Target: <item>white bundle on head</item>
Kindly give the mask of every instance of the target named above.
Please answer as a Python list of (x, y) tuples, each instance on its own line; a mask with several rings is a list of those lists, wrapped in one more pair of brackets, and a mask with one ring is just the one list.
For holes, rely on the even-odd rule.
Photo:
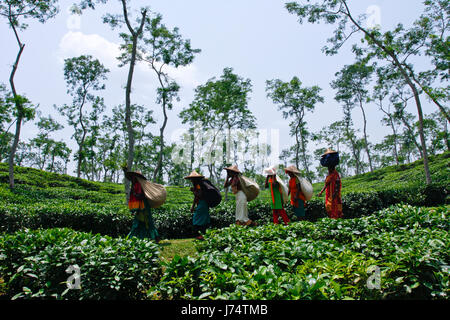
[(274, 166), (266, 168), (263, 171), (264, 175), (276, 175), (277, 171), (276, 167)]

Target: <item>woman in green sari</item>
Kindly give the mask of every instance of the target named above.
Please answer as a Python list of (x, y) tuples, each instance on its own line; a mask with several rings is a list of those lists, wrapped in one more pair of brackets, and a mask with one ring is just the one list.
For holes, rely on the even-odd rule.
[(134, 214), (134, 218), (130, 233), (129, 232), (128, 237), (137, 237), (141, 239), (149, 238), (159, 243), (160, 238), (152, 217), (150, 205), (145, 195), (141, 185), (136, 178), (138, 175), (140, 178), (147, 179), (139, 172), (126, 172), (125, 177), (130, 180), (132, 184), (130, 190), (128, 204), (130, 211)]
[(194, 171), (188, 176), (184, 179), (189, 179), (193, 183), (193, 187), (191, 189), (194, 195), (194, 198), (191, 210), (194, 213), (193, 218), (193, 225), (197, 236), (196, 239), (200, 240), (204, 240), (203, 235), (210, 224), (209, 206), (203, 196), (202, 191), (201, 184), (204, 177), (195, 171)]

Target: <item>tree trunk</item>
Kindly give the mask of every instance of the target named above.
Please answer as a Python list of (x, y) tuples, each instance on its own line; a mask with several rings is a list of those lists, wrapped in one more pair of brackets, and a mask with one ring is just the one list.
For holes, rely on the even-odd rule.
[[(132, 170), (133, 164), (134, 154), (134, 150), (135, 138), (131, 120), (131, 97), (130, 99), (131, 91), (131, 87), (136, 58), (136, 49), (137, 39), (138, 38), (134, 37), (133, 42), (133, 46), (132, 55), (130, 63), (126, 88), (125, 107), (125, 120), (127, 129), (128, 143), (128, 151), (127, 166), (128, 170)], [(128, 196), (130, 186), (130, 182), (125, 178), (125, 191)]]
[(157, 165), (154, 171), (153, 178), (154, 181), (158, 181), (160, 177), (162, 181), (162, 164), (164, 148), (164, 131), (167, 124), (168, 119), (167, 112), (166, 108), (167, 108), (166, 104), (167, 104), (166, 92), (165, 91), (166, 89), (163, 82), (162, 77), (161, 79), (162, 74), (155, 68), (153, 64), (152, 65), (153, 69), (157, 72), (158, 76), (158, 79), (163, 92), (162, 95), (162, 104), (164, 119), (162, 127), (160, 129), (160, 150), (159, 152)]
[(396, 165), (399, 165), (399, 159), (397, 145), (397, 141), (398, 141), (397, 137), (397, 133), (395, 127), (394, 121), (391, 114), (383, 109), (381, 98), (379, 104), (380, 108), (384, 114), (385, 113), (388, 117), (389, 119), (389, 123), (393, 132), (394, 142), (394, 151), (393, 149), (395, 159), (396, 161)]
[(394, 141), (394, 156), (396, 161), (396, 165), (399, 165), (399, 159), (397, 145), (398, 137), (397, 139), (397, 134), (393, 120), (390, 114), (389, 116), (390, 122), (393, 133)]
[(447, 148), (447, 151), (450, 151), (450, 142), (448, 132), (448, 125), (446, 121), (444, 123), (444, 128), (445, 132), (444, 137)]
[(193, 170), (193, 166), (195, 159), (194, 160), (195, 152), (195, 137), (193, 128), (191, 128), (189, 129), (191, 141), (192, 142), (191, 146), (190, 161), (190, 171), (188, 172), (192, 172)]
[(154, 172), (153, 179), (154, 181), (158, 181), (161, 179), (162, 181), (162, 165), (164, 149), (164, 131), (167, 124), (168, 119), (166, 111), (166, 107), (164, 104), (163, 109), (164, 119), (162, 127), (160, 129), (160, 149), (158, 157), (158, 162)]
[[(311, 175), (307, 161), (306, 148), (306, 142), (303, 135), (301, 135), (301, 146), (302, 150), (303, 164), (305, 168), (308, 179), (312, 179)], [(302, 123), (302, 128), (304, 124), (305, 123)]]
[(81, 165), (83, 158), (83, 154), (82, 156), (83, 151), (85, 138), (87, 133), (87, 130), (83, 123), (83, 116), (82, 111), (85, 101), (85, 99), (87, 92), (85, 92), (82, 102), (79, 109), (79, 122), (82, 128), (83, 132), (83, 134), (81, 139), (79, 143), (78, 157), (77, 170), (77, 178), (80, 178), (81, 174)]
[(295, 152), (295, 159), (296, 167), (299, 168), (299, 156), (300, 140), (298, 136), (299, 134), (300, 121), (299, 121), (296, 127), (295, 134), (296, 141)]
[(356, 171), (356, 175), (360, 174), (360, 164), (359, 157), (356, 152), (356, 144), (350, 132), (351, 115), (349, 109), (347, 112), (345, 106), (344, 108), (344, 116), (345, 134), (346, 138), (350, 141), (351, 150), (354, 158), (355, 159)]
[[(141, 13), (142, 17), (140, 18), (142, 19), (138, 30), (136, 32), (132, 27), (128, 18), (128, 14), (126, 6), (126, 0), (122, 0), (123, 13), (126, 24), (130, 33), (132, 37), (132, 49), (129, 68), (126, 88), (125, 93), (125, 120), (127, 129), (128, 137), (128, 151), (127, 166), (128, 170), (132, 170), (133, 166), (134, 154), (134, 150), (135, 138), (131, 120), (131, 89), (133, 76), (136, 60), (137, 48), (137, 44), (138, 38), (142, 32), (147, 12), (145, 9)], [(128, 198), (130, 187), (130, 182), (124, 177), (125, 183), (125, 191), (128, 202)]]
[(413, 91), (419, 117), (419, 134), (421, 142), (422, 149), (423, 155), (424, 168), (425, 172), (426, 183), (429, 184), (432, 182), (429, 167), (428, 159), (428, 155), (426, 146), (426, 142), (423, 130), (423, 116), (420, 99), (419, 98), (419, 94), (416, 88), (412, 83), (413, 82), (409, 81), (410, 86)]
[(364, 108), (363, 107), (361, 99), (360, 102), (360, 108), (362, 112), (363, 118), (363, 125), (364, 123), (363, 129), (364, 135), (365, 147), (366, 153), (368, 157), (370, 171), (373, 172), (373, 167), (371, 157), (370, 155), (366, 129), (367, 127), (367, 122)]
[[(230, 151), (231, 141), (231, 130), (230, 126), (228, 126), (226, 144), (226, 160), (227, 164), (231, 164), (230, 161), (231, 149)], [(225, 188), (225, 201), (228, 201), (228, 188), (229, 187)]]
[(15, 188), (14, 181), (14, 160), (18, 145), (23, 117), (23, 110), (22, 101), (19, 101), (15, 87), (14, 82), (14, 77), (17, 70), (18, 64), (23, 51), (25, 45), (21, 43), (19, 39), (15, 28), (13, 24), (11, 24), (16, 36), (19, 46), (19, 51), (17, 55), (16, 60), (12, 68), (9, 80), (12, 92), (14, 97), (17, 110), (16, 129), (14, 138), (13, 143), (10, 150), (9, 159), (8, 164), (9, 162), (9, 184), (11, 189)]

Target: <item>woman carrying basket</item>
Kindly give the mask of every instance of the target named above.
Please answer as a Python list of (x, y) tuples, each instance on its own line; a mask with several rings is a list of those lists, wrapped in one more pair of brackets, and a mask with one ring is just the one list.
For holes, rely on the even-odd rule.
[(327, 213), (329, 217), (333, 219), (342, 218), (343, 216), (341, 193), (342, 184), (341, 183), (341, 179), (339, 174), (335, 168), (339, 161), (338, 153), (329, 148), (322, 156), (321, 165), (328, 167), (328, 172), (323, 189), (319, 192), (318, 196), (322, 195), (323, 191), (326, 191), (325, 204), (325, 208)]
[(251, 226), (257, 224), (250, 219), (249, 220), (248, 213), (248, 200), (246, 194), (243, 192), (239, 176), (241, 173), (238, 168), (236, 164), (230, 167), (224, 168), (227, 172), (227, 178), (226, 176), (224, 187), (227, 188), (231, 185), (232, 191), (235, 195), (236, 203), (236, 224), (238, 225)]
[(161, 241), (159, 235), (154, 223), (151, 212), (151, 207), (149, 202), (145, 195), (143, 188), (139, 180), (143, 181), (148, 180), (139, 171), (135, 172), (128, 171), (126, 167), (124, 167), (125, 177), (132, 182), (129, 195), (128, 206), (130, 210), (134, 215), (134, 218), (131, 230), (127, 237), (137, 237), (141, 239), (149, 238), (157, 242)]
[(299, 180), (298, 176), (300, 172), (294, 165), (285, 168), (285, 172), (289, 175), (290, 178), (288, 188), (289, 188), (288, 195), (290, 194), (291, 198), (290, 202), (293, 208), (294, 214), (298, 220), (304, 220), (306, 215), (305, 212), (305, 203), (306, 199), (304, 194), (302, 191), (301, 184)]
[(283, 197), (283, 188), (282, 181), (277, 181), (276, 169), (273, 167), (267, 168), (263, 171), (266, 175), (265, 188), (270, 187), (270, 190), (272, 201), (273, 220), (274, 224), (279, 224), (279, 216), (283, 219), (284, 224), (287, 225), (290, 221), (284, 208), (284, 203), (286, 198)]
[(192, 182), (193, 186), (191, 189), (194, 195), (194, 198), (191, 210), (194, 213), (193, 218), (193, 224), (196, 234), (196, 239), (200, 240), (204, 240), (203, 235), (210, 224), (209, 206), (203, 195), (201, 186), (202, 180), (205, 177), (194, 170), (190, 175), (185, 177), (185, 179), (188, 179)]

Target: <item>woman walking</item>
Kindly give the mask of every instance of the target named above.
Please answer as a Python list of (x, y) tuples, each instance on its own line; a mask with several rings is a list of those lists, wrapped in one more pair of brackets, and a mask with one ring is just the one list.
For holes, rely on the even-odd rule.
[[(328, 166), (328, 172), (323, 189), (319, 192), (318, 196), (322, 195), (323, 191), (326, 191), (325, 202), (325, 206), (327, 213), (329, 217), (335, 219), (343, 217), (342, 205), (341, 192), (342, 185), (340, 176), (335, 167), (339, 160), (330, 159), (333, 161), (322, 161)], [(337, 157), (337, 152), (329, 149), (321, 156), (324, 158), (328, 155), (332, 157)]]
[(196, 235), (196, 239), (200, 240), (204, 240), (203, 234), (205, 234), (207, 229), (210, 224), (209, 206), (203, 195), (201, 186), (202, 180), (205, 177), (194, 170), (190, 175), (185, 177), (185, 179), (188, 179), (192, 182), (193, 186), (191, 189), (194, 195), (194, 199), (191, 208), (191, 213), (194, 213), (193, 218), (193, 224), (195, 231)]
[(126, 178), (131, 181), (132, 184), (130, 190), (128, 205), (130, 211), (134, 214), (134, 218), (130, 233), (129, 232), (128, 237), (137, 237), (141, 239), (149, 238), (159, 243), (160, 238), (152, 217), (150, 203), (146, 197), (142, 186), (138, 179), (147, 180), (140, 172), (132, 172), (128, 171), (124, 168)]
[(231, 185), (232, 191), (235, 195), (236, 205), (236, 215), (235, 217), (237, 225), (243, 225), (247, 226), (256, 224), (252, 220), (248, 218), (247, 198), (246, 194), (242, 191), (242, 187), (240, 181), (239, 176), (241, 173), (237, 167), (237, 165), (225, 168), (227, 172), (227, 178), (226, 176), (224, 187), (227, 188)]
[(298, 220), (304, 220), (306, 215), (305, 212), (305, 203), (306, 199), (304, 194), (302, 191), (300, 182), (297, 176), (300, 172), (296, 167), (292, 165), (292, 166), (285, 168), (285, 172), (289, 175), (290, 178), (288, 187), (289, 189), (288, 193), (291, 197), (290, 202), (293, 208), (294, 214)]
[(283, 192), (282, 187), (280, 181), (277, 181), (276, 171), (275, 168), (270, 168), (264, 170), (267, 175), (265, 183), (265, 188), (268, 188), (270, 186), (272, 201), (273, 218), (274, 224), (279, 224), (279, 217), (281, 216), (285, 225), (287, 225), (290, 221), (283, 206)]

